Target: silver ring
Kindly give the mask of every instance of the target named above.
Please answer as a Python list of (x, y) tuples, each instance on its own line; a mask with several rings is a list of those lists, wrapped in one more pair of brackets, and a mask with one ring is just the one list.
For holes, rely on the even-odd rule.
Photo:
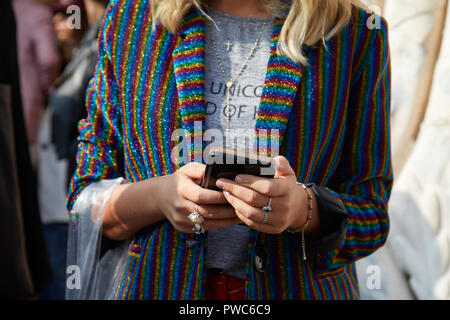
[(201, 234), (205, 233), (205, 230), (202, 224), (205, 220), (205, 218), (198, 212), (199, 206), (200, 205), (196, 204), (194, 211), (188, 215), (189, 220), (194, 224), (193, 228), (192, 229), (195, 233), (196, 234)]
[(205, 218), (199, 213), (198, 208), (199, 210), (199, 205), (197, 204), (193, 212), (188, 215), (188, 217), (193, 224), (200, 224), (204, 222), (205, 220)]
[(268, 222), (268, 218), (269, 214), (272, 210), (271, 206), (271, 202), (272, 200), (270, 196), (269, 199), (267, 206), (262, 207), (262, 209), (264, 213), (264, 218), (262, 223), (265, 224), (269, 223)]
[(201, 234), (205, 233), (205, 230), (202, 224), (200, 223), (196, 223), (192, 229), (195, 233), (196, 234)]

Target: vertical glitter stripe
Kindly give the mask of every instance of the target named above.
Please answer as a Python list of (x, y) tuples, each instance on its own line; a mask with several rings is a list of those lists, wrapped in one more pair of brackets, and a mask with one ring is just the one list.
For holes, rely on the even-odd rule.
[[(144, 163), (145, 167), (148, 168), (147, 177), (156, 176), (156, 166), (154, 157), (151, 157), (152, 153), (147, 151), (152, 147), (149, 141), (149, 135), (152, 133), (151, 126), (152, 117), (149, 117), (149, 109), (153, 104), (149, 98), (151, 95), (152, 86), (148, 79), (154, 78), (152, 74), (149, 75), (149, 70), (155, 70), (156, 58), (151, 61), (147, 69), (138, 68), (136, 76), (137, 81), (134, 90), (137, 99), (136, 103), (138, 106), (139, 110), (137, 123), (143, 126), (142, 130), (140, 130), (140, 140), (142, 143)], [(151, 52), (156, 48), (159, 47), (158, 41), (164, 42), (164, 40), (153, 41), (151, 32), (152, 22), (148, 11), (143, 11), (147, 13), (141, 21), (149, 21), (141, 28), (144, 32), (142, 38), (144, 39), (138, 47), (138, 52), (143, 53), (138, 56), (138, 65), (145, 65), (142, 61), (152, 58)], [(161, 32), (155, 31), (155, 38), (159, 38)]]
[[(160, 77), (160, 84), (159, 88), (155, 86), (155, 90), (159, 91), (159, 97), (157, 105), (165, 106), (163, 105), (171, 106), (168, 108), (162, 108), (158, 118), (159, 132), (156, 145), (162, 146), (162, 152), (156, 152), (159, 156), (161, 167), (157, 175), (161, 175), (167, 172), (172, 172), (170, 156), (171, 148), (171, 131), (166, 131), (169, 127), (168, 124), (172, 110), (172, 109), (179, 110), (178, 104), (174, 99), (175, 96), (172, 91), (169, 95), (169, 81), (173, 81), (173, 63), (165, 64), (166, 67), (162, 69)], [(168, 54), (173, 51), (175, 45), (175, 41), (170, 42), (167, 35), (167, 43), (171, 45), (166, 46), (161, 53), (159, 63), (163, 61)], [(166, 158), (168, 154), (170, 158)]]
[(146, 271), (149, 264), (149, 258), (153, 252), (152, 249), (152, 245), (154, 245), (154, 242), (150, 242), (152, 237), (148, 236), (140, 239), (141, 240), (141, 244), (144, 249), (145, 250), (141, 253), (142, 257), (142, 262), (139, 269), (139, 288), (138, 295), (139, 295), (138, 299), (149, 299), (148, 292), (146, 289), (149, 283), (148, 273)]
[[(131, 10), (131, 6), (137, 3), (129, 2), (125, 2), (121, 11), (124, 12), (123, 17), (118, 24), (120, 25), (120, 29), (116, 33), (120, 40), (116, 54), (117, 60), (117, 67), (120, 68), (118, 73), (123, 80), (121, 83), (122, 95), (121, 93), (122, 105), (125, 110), (124, 114), (125, 124), (125, 129), (124, 136), (130, 139), (136, 140), (136, 136), (138, 134), (135, 117), (137, 116), (137, 112), (129, 112), (132, 108), (132, 93), (128, 86), (132, 75), (128, 70), (132, 66), (129, 61), (129, 57), (133, 54), (131, 45), (131, 39), (133, 32), (137, 32), (138, 28), (132, 28), (133, 24), (129, 23), (131, 19), (133, 23), (137, 16), (136, 10)], [(140, 173), (139, 168), (139, 164), (142, 159), (142, 154), (134, 155), (132, 147), (136, 147), (136, 143), (139, 147), (139, 140), (137, 140), (134, 145), (128, 144), (125, 145), (125, 151), (127, 163), (129, 169), (128, 173), (132, 176), (126, 177), (132, 181), (139, 181)]]

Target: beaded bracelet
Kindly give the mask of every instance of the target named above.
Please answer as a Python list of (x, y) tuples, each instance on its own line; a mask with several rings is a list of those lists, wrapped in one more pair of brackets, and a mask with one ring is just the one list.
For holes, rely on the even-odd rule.
[(298, 182), (296, 183), (302, 186), (305, 190), (307, 192), (308, 204), (308, 211), (307, 218), (306, 222), (302, 225), (300, 229), (296, 230), (289, 228), (286, 230), (290, 233), (296, 233), (301, 232), (302, 234), (302, 242), (303, 260), (307, 260), (305, 247), (306, 247), (305, 243), (305, 239), (304, 232), (311, 222), (312, 218), (313, 202), (313, 197), (310, 188), (308, 188), (305, 184)]

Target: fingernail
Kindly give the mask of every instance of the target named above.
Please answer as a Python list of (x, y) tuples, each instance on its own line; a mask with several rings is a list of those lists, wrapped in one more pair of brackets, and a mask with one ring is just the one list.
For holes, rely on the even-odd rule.
[(242, 175), (237, 175), (235, 179), (234, 177), (234, 181), (235, 181), (240, 184), (246, 183), (248, 181), (246, 177)]
[(223, 191), (223, 193), (226, 197), (229, 196), (229, 192), (227, 191)]
[(224, 186), (224, 182), (221, 180), (217, 180), (216, 183), (217, 187), (221, 188), (221, 190)]
[(278, 157), (276, 157), (272, 159), (274, 166), (275, 166), (275, 170), (278, 171), (280, 167), (280, 161)]

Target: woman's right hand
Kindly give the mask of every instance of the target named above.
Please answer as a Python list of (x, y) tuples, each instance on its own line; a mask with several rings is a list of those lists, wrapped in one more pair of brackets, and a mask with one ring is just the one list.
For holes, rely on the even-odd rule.
[(173, 174), (164, 177), (160, 180), (159, 199), (157, 199), (160, 209), (175, 228), (179, 231), (186, 233), (192, 233), (193, 223), (189, 220), (188, 215), (193, 212), (197, 204), (199, 205), (198, 211), (205, 219), (203, 226), (205, 230), (217, 229), (227, 227), (241, 222), (237, 216), (233, 207), (227, 201), (221, 191), (209, 190), (198, 186), (205, 171), (205, 165), (193, 162), (185, 165)]
[(204, 189), (198, 185), (204, 173), (205, 165), (197, 163), (189, 163), (170, 175), (145, 180), (118, 186), (113, 192), (107, 203), (103, 220), (103, 235), (114, 240), (123, 240), (129, 238), (142, 229), (166, 219), (179, 231), (186, 233), (193, 233), (193, 225), (187, 216), (195, 210), (196, 204), (200, 205), (198, 211), (205, 219), (203, 226), (205, 230), (223, 228), (241, 222), (238, 218), (233, 207), (227, 201), (222, 192)]

